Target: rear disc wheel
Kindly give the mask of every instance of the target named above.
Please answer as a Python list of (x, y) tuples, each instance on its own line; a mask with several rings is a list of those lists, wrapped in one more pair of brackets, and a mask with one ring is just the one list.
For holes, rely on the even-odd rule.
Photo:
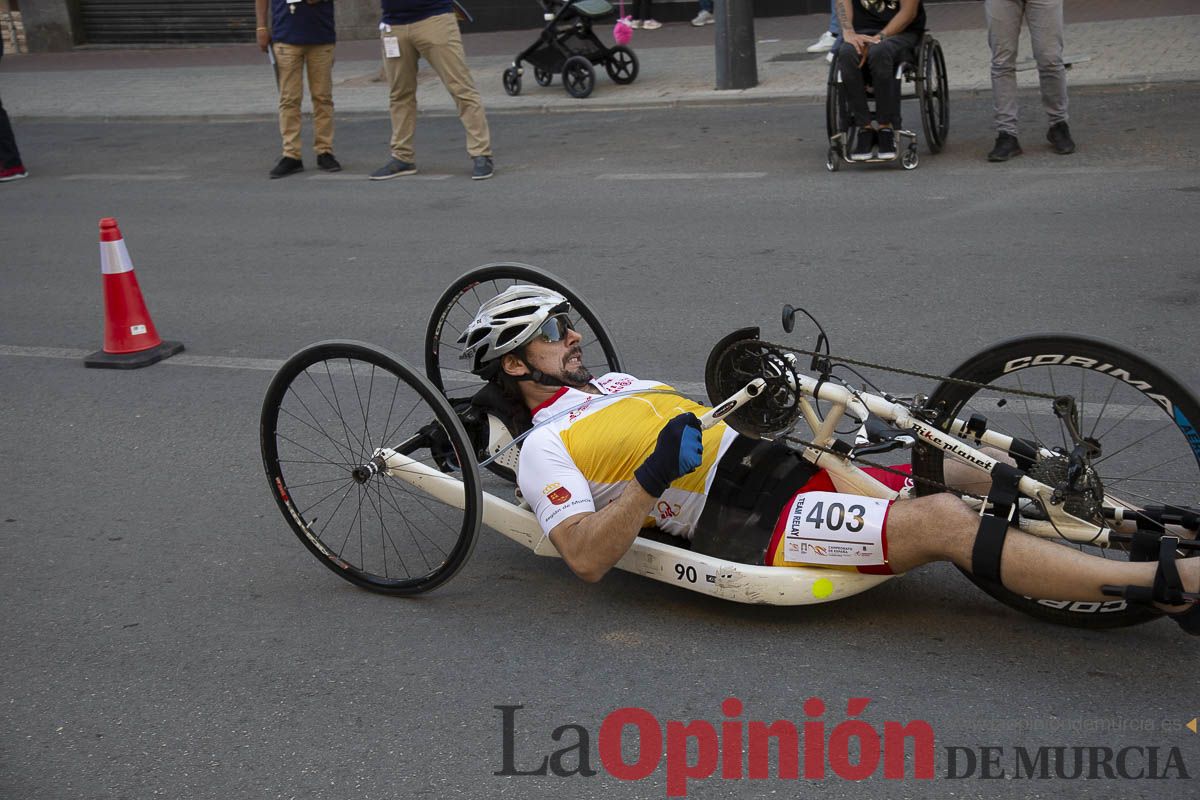
[[(1074, 397), (1079, 412), (1080, 436), (1096, 439), (1102, 451), (1092, 462), (1102, 503), (1131, 508), (1164, 505), (1194, 507), (1200, 494), (1200, 443), (1192, 442), (1200, 416), (1200, 405), (1188, 390), (1154, 363), (1107, 342), (1070, 335), (1048, 335), (1019, 338), (1000, 343), (970, 358), (948, 376), (986, 385), (983, 389), (944, 381), (929, 398), (929, 406), (937, 413), (938, 427), (945, 430), (953, 419), (966, 420), (976, 413), (986, 418), (988, 428), (1059, 453), (1029, 466), (1028, 474), (1052, 486), (1063, 480), (1067, 455), (1073, 442), (1062, 420), (1054, 414), (1050, 400), (1002, 394), (996, 390), (1013, 389)], [(1154, 609), (1116, 598), (1091, 602), (1050, 601), (1018, 595), (1000, 585), (965, 573), (979, 588), (1006, 605), (1047, 621), (1087, 628), (1113, 628), (1141, 623), (1162, 616)], [(947, 458), (943, 452), (920, 444), (914, 452), (914, 474), (918, 495), (939, 491), (920, 479), (945, 483)], [(1119, 545), (1105, 548), (1055, 539), (1060, 544), (1102, 557), (1128, 560), (1128, 549)]]

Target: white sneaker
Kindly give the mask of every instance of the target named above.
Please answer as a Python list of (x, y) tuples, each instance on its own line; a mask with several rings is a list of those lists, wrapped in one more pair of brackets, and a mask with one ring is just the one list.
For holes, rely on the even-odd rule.
[(643, 21), (641, 27), (646, 30), (655, 30), (661, 28), (663, 24), (653, 19), (648, 19)]
[(825, 31), (818, 40), (807, 48), (807, 52), (814, 53), (819, 53), (831, 51), (837, 38), (831, 31)]
[(697, 27), (701, 27), (705, 25), (715, 24), (715, 18), (713, 14), (706, 10), (701, 10), (695, 18), (691, 21), (691, 25)]
[(634, 19), (629, 19), (628, 22), (629, 26), (634, 29), (638, 29), (641, 28), (641, 21)]

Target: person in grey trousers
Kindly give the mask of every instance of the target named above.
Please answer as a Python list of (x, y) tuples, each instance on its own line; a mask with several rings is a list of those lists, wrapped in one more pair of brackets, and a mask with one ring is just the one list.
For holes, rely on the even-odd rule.
[(1063, 60), (1063, 0), (985, 0), (989, 44), (991, 52), (991, 78), (997, 140), (987, 159), (992, 162), (1004, 162), (1022, 153), (1018, 138), (1018, 105), (1016, 71), (1017, 48), (1022, 18), (1027, 23), (1039, 76), (1042, 103), (1050, 123), (1047, 139), (1056, 153), (1064, 155), (1074, 152), (1075, 148), (1068, 125), (1068, 99), (1065, 66)]

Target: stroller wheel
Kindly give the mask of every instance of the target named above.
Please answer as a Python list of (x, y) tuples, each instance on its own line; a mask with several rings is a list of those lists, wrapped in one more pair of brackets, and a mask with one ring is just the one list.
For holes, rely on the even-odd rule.
[(504, 70), (502, 78), (504, 88), (507, 94), (511, 96), (518, 96), (521, 90), (521, 77), (517, 67), (511, 66)]
[(635, 54), (630, 48), (620, 45), (611, 49), (609, 58), (603, 63), (610, 78), (617, 84), (624, 85), (633, 83), (639, 73), (639, 64)]
[(566, 90), (571, 96), (580, 99), (588, 97), (593, 91), (595, 83), (595, 73), (591, 63), (586, 57), (577, 55), (569, 58), (564, 65), (562, 75), (563, 83)]
[(535, 66), (534, 71), (535, 82), (540, 86), (545, 87), (550, 86), (553, 82), (554, 73)]

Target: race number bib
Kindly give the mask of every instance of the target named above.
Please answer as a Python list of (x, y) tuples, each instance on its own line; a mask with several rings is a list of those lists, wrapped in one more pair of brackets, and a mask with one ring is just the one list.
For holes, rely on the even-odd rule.
[(786, 562), (832, 566), (873, 566), (886, 564), (883, 543), (883, 532), (889, 501), (855, 495), (826, 492), (805, 492), (797, 495), (784, 514), (783, 558)]

